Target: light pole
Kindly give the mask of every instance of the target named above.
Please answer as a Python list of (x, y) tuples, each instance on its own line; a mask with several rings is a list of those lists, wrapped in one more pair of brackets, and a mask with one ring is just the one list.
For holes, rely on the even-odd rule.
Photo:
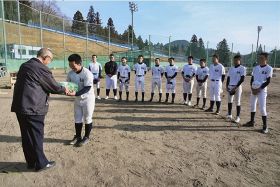
[(206, 54), (206, 61), (208, 64), (208, 49), (209, 41), (207, 41), (207, 45)]
[(258, 48), (259, 38), (260, 31), (262, 30), (262, 26), (258, 26), (257, 29), (258, 33), (257, 40), (256, 53), (258, 52)]
[(169, 40), (168, 51), (168, 56), (170, 59), (171, 54), (170, 50), (171, 52), (171, 36), (169, 36)]
[(131, 12), (132, 18), (132, 29), (131, 33), (132, 31), (131, 36), (132, 34), (131, 43), (131, 50), (133, 50), (133, 38), (134, 36), (133, 35), (134, 31), (133, 33), (134, 29), (133, 20), (133, 16), (134, 12), (138, 11), (138, 9), (137, 4), (133, 2), (129, 2), (129, 7)]

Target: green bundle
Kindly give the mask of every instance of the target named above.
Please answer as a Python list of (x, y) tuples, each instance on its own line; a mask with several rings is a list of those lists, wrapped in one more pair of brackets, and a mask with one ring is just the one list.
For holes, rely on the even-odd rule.
[(73, 91), (77, 92), (78, 90), (78, 85), (72, 82), (59, 82), (59, 86), (60, 85), (69, 89), (70, 92), (75, 92)]

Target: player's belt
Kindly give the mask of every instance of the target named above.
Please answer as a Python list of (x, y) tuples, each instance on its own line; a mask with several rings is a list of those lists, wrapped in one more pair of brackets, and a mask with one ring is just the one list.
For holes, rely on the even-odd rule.
[(99, 73), (93, 73), (93, 75), (97, 75)]
[(214, 81), (212, 82), (217, 81), (221, 81), (219, 80), (211, 79), (211, 81)]
[(128, 78), (126, 77), (120, 76), (120, 78)]
[(137, 77), (141, 77), (145, 75), (137, 75)]

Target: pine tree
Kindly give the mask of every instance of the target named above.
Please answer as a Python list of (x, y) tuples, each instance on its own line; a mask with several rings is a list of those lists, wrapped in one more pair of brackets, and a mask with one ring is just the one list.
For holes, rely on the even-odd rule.
[(32, 6), (32, 3), (28, 0), (24, 0), (19, 1), (20, 3), (20, 19), (21, 23), (25, 23), (27, 24), (30, 19), (31, 21), (32, 16), (32, 12), (30, 11), (26, 11), (26, 9), (29, 9), (27, 8)]
[(199, 46), (197, 38), (198, 37), (194, 34), (191, 39), (190, 44), (188, 47), (186, 54), (187, 56), (192, 55), (194, 58), (199, 56)]
[[(15, 1), (3, 1), (4, 5), (5, 14), (4, 16), (6, 20), (18, 21), (17, 6), (17, 2)], [(2, 17), (2, 12), (1, 15)]]
[(146, 39), (144, 43), (144, 46), (147, 47), (149, 46), (149, 41)]
[(88, 28), (88, 32), (90, 33), (94, 33), (96, 31), (96, 27), (95, 22), (96, 22), (95, 18), (97, 16), (95, 15), (93, 6), (90, 6), (89, 12), (88, 12), (87, 16)]
[(258, 52), (258, 54), (263, 52), (262, 45), (260, 44), (258, 48), (257, 54)]
[(84, 34), (86, 29), (86, 25), (84, 21), (82, 13), (79, 11), (77, 11), (74, 15), (73, 19), (72, 28), (72, 32), (74, 32), (80, 34)]
[(138, 36), (137, 41), (137, 45), (140, 50), (144, 48), (144, 44), (143, 40), (141, 36)]
[(96, 12), (95, 19), (95, 23), (97, 27), (96, 29), (96, 33), (99, 35), (104, 35), (104, 30), (101, 25), (102, 23), (102, 21), (100, 17), (100, 13), (98, 12)]
[(216, 52), (219, 56), (219, 61), (224, 65), (229, 67), (231, 63), (230, 58), (230, 52), (226, 39), (223, 39), (222, 41), (218, 43)]
[(201, 58), (205, 58), (206, 54), (204, 43), (202, 38), (199, 38), (198, 44), (199, 48), (198, 56), (197, 57), (201, 59)]

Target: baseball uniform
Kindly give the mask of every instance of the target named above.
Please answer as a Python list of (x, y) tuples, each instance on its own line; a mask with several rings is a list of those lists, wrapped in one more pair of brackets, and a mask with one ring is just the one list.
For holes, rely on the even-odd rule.
[[(239, 122), (240, 118), (241, 103), (242, 87), (242, 82), (243, 82), (246, 75), (246, 69), (245, 67), (241, 65), (236, 65), (238, 66), (234, 66), (229, 69), (227, 77), (227, 81), (228, 99), (228, 119), (232, 120), (232, 114), (231, 114), (233, 99), (235, 98), (236, 107), (237, 111), (237, 115), (238, 121), (236, 122)], [(235, 89), (234, 93), (230, 91), (233, 89)]]
[(154, 65), (156, 66), (152, 67), (152, 84), (151, 89), (152, 91), (150, 92), (154, 93), (156, 87), (158, 88), (158, 92), (161, 93), (162, 93), (162, 77), (164, 72), (164, 68), (161, 66)]
[(151, 96), (150, 103), (153, 99), (154, 93), (156, 87), (158, 88), (159, 96), (159, 102), (161, 101), (162, 93), (162, 77), (164, 72), (164, 68), (163, 67), (159, 65), (156, 65), (152, 67), (152, 77), (151, 92)]
[(201, 67), (197, 68), (196, 74), (197, 86), (196, 84), (197, 98), (197, 102), (196, 106), (198, 106), (200, 98), (203, 97), (203, 107), (201, 108), (204, 108), (206, 103), (207, 93), (207, 79), (209, 75), (209, 68), (207, 67)]
[(119, 99), (121, 102), (122, 98), (122, 92), (125, 87), (126, 92), (126, 96), (127, 96), (126, 100), (128, 101), (129, 93), (129, 88), (130, 74), (131, 70), (129, 66), (127, 65), (119, 65), (118, 68), (117, 72), (118, 72), (119, 88)]
[(210, 108), (206, 111), (212, 112), (213, 110), (214, 104), (216, 100), (217, 110), (216, 112), (217, 114), (221, 111), (219, 111), (221, 103), (221, 99), (220, 95), (222, 92), (222, 83), (224, 79), (225, 75), (225, 70), (224, 66), (220, 63), (219, 63), (215, 65), (213, 64), (211, 64), (209, 71), (210, 87), (210, 91), (209, 89), (210, 95)]
[(133, 68), (135, 72), (135, 95), (136, 99), (135, 99), (137, 102), (138, 98), (138, 92), (139, 88), (141, 88), (142, 96), (142, 101), (144, 101), (145, 84), (145, 75), (147, 71), (147, 65), (144, 63), (136, 63)]
[(81, 90), (85, 87), (91, 87), (89, 91), (88, 92), (76, 97), (75, 100), (74, 109), (75, 113), (74, 117), (75, 119), (75, 123), (83, 123), (83, 121), (87, 124), (92, 123), (92, 118), (94, 110), (95, 104), (95, 96), (93, 88), (93, 76), (91, 72), (86, 68), (83, 67), (80, 73), (77, 73), (71, 70), (68, 74), (67, 79), (68, 82), (72, 82), (77, 84), (78, 86), (78, 92)]
[(268, 132), (267, 121), (266, 101), (267, 95), (267, 87), (269, 84), (273, 74), (273, 68), (267, 64), (262, 66), (258, 65), (259, 66), (254, 67), (252, 74), (251, 83), (251, 87), (253, 84), (260, 83), (260, 85), (261, 85), (259, 89), (260, 89), (258, 93), (253, 94), (252, 92), (250, 97), (251, 111), (251, 121), (250, 121), (246, 124), (254, 126), (254, 121), (256, 110), (256, 105), (258, 100), (259, 104), (259, 108), (262, 116), (263, 126), (263, 133), (267, 133)]
[(172, 94), (172, 103), (174, 103), (175, 96), (176, 90), (176, 78), (178, 71), (178, 67), (175, 65), (167, 65), (165, 69), (165, 76), (167, 80), (166, 85), (166, 98), (165, 102), (168, 102), (169, 93), (171, 92)]
[[(194, 77), (196, 73), (197, 68), (196, 65), (192, 64), (186, 64), (183, 66), (182, 73), (183, 78), (184, 76), (183, 83), (183, 91), (184, 103), (190, 105), (191, 105), (191, 101), (192, 93), (194, 82)], [(187, 95), (188, 97), (188, 102), (187, 99)]]
[(95, 86), (96, 84), (97, 92), (97, 96), (101, 95), (100, 94), (100, 80), (102, 71), (102, 67), (100, 63), (96, 62), (95, 63), (91, 62), (89, 65), (89, 68), (88, 69), (92, 72), (93, 76), (93, 82)]

